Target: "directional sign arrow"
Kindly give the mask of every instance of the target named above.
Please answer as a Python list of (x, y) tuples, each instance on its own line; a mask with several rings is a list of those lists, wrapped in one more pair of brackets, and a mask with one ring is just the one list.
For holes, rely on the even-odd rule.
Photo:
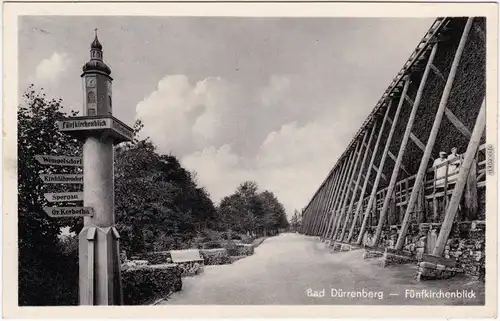
[(67, 166), (75, 166), (82, 167), (83, 165), (83, 158), (81, 157), (60, 156), (40, 155), (36, 155), (35, 158), (40, 164), (45, 165)]
[(44, 207), (44, 211), (46, 212), (49, 217), (80, 217), (93, 216), (94, 214), (94, 209), (91, 207)]
[(44, 195), (48, 202), (53, 202), (76, 201), (82, 201), (83, 199), (83, 192), (65, 192), (61, 193), (45, 193)]
[(40, 174), (40, 178), (42, 179), (44, 183), (54, 184), (59, 183), (66, 183), (83, 184), (83, 175), (81, 174)]

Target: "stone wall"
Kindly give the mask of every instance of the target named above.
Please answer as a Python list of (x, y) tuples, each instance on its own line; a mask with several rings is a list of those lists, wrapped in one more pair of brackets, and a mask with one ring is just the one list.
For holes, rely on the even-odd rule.
[[(484, 253), (485, 237), (485, 226), (484, 221), (472, 221), (468, 222), (458, 222), (454, 223), (452, 231), (446, 245), (443, 257), (447, 259), (454, 259), (456, 262), (456, 267), (466, 275), (480, 279), (484, 279), (485, 261)], [(411, 225), (408, 232), (403, 250), (407, 256), (415, 257), (416, 261), (421, 261), (424, 254), (432, 254), (441, 227), (441, 223), (422, 223)], [(400, 226), (384, 226), (378, 248), (390, 248), (395, 245)], [(374, 232), (373, 229), (368, 229), (363, 241), (365, 245), (371, 244)]]

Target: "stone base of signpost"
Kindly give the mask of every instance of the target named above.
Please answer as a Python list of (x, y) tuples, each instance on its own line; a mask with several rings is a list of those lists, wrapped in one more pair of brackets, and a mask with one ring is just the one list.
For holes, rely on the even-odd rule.
[[(79, 234), (79, 270), (80, 286), (79, 291), (80, 305), (121, 305), (122, 301), (120, 268), (118, 232), (112, 227), (103, 228), (94, 226), (85, 226)], [(100, 283), (99, 280), (107, 280)]]

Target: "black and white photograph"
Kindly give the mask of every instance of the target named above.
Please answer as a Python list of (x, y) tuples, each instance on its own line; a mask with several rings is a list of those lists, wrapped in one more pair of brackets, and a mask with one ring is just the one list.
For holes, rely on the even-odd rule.
[(496, 50), (489, 50), (490, 18), (476, 13), (424, 15), (330, 16), (256, 15), (144, 15), (108, 13), (90, 14), (75, 7), (71, 14), (19, 14), (16, 19), (17, 59), (14, 105), (3, 105), (16, 115), (13, 125), (16, 150), (4, 152), (4, 166), (15, 166), (15, 212), (4, 225), (13, 234), (17, 307), (106, 306), (148, 306), (165, 312), (180, 306), (349, 306), (353, 314), (357, 306), (416, 307), (481, 307), (496, 315), (491, 299), (496, 299), (496, 135), (496, 100), (496, 87), (486, 81), (497, 77), (497, 69), (487, 69), (487, 61), (497, 62)]

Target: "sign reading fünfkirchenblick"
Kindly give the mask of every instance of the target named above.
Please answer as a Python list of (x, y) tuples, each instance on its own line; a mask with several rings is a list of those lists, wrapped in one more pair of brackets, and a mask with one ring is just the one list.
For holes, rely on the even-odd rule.
[(66, 132), (77, 135), (86, 135), (90, 132), (97, 132), (105, 131), (112, 135), (116, 139), (123, 141), (129, 141), (133, 140), (134, 134), (133, 129), (123, 123), (117, 119), (110, 115), (111, 116), (94, 116), (74, 117), (69, 119), (58, 121), (58, 127), (61, 132)]
[(83, 166), (83, 158), (81, 157), (60, 156), (40, 155), (36, 155), (35, 158), (40, 164), (45, 165), (67, 166), (76, 166), (80, 167)]
[(44, 207), (44, 211), (46, 212), (49, 217), (78, 217), (93, 216), (94, 214), (94, 209), (91, 207)]
[(77, 201), (82, 201), (83, 199), (83, 192), (64, 192), (62, 193), (45, 193), (44, 195), (48, 202), (56, 202)]
[(40, 174), (40, 178), (42, 179), (44, 183), (55, 184), (64, 183), (83, 184), (83, 175), (81, 174)]

